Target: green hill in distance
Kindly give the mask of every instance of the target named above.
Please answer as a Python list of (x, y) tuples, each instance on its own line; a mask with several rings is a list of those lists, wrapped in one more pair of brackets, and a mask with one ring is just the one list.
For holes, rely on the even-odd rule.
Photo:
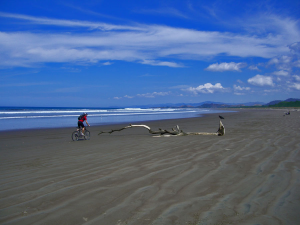
[(285, 101), (283, 101), (276, 104), (267, 106), (270, 107), (300, 107), (300, 101), (293, 101), (289, 102)]

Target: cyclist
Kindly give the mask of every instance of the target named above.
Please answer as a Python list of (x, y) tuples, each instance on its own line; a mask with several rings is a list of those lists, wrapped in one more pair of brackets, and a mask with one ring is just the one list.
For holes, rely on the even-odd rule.
[(88, 115), (87, 113), (83, 113), (78, 119), (78, 126), (79, 130), (81, 126), (82, 127), (82, 131), (81, 135), (84, 135), (85, 128), (84, 124), (84, 120), (88, 126), (90, 126), (87, 120), (87, 115)]

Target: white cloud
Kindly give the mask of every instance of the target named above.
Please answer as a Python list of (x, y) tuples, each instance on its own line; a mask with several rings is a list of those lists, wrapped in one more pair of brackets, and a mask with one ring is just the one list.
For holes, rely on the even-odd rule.
[(152, 92), (154, 93), (138, 94), (134, 96), (125, 95), (124, 97), (115, 97), (113, 98), (118, 100), (120, 99), (125, 98), (131, 99), (137, 97), (152, 98), (154, 98), (158, 96), (165, 96), (170, 94), (172, 92)]
[(256, 66), (252, 65), (248, 67), (248, 69), (253, 70), (261, 71), (260, 70), (260, 69)]
[(296, 81), (300, 81), (300, 76), (296, 75), (293, 76)]
[(300, 83), (294, 83), (289, 86), (289, 87), (297, 90), (300, 90)]
[(300, 53), (300, 42), (296, 42), (290, 45), (289, 46), (290, 50), (294, 53), (299, 55)]
[(233, 85), (235, 91), (245, 91), (243, 90), (248, 91), (252, 89), (249, 87), (243, 87), (235, 85)]
[(286, 71), (290, 71), (294, 65), (292, 64), (294, 64), (293, 59), (294, 61), (293, 57), (286, 55), (282, 55), (282, 56), (278, 58), (274, 58), (269, 61), (267, 65), (275, 65), (276, 68), (280, 70)]
[(125, 30), (123, 29), (132, 30), (138, 30), (143, 29), (136, 26), (123, 26), (104, 23), (98, 23), (86, 21), (70, 20), (53, 19), (47, 18), (37, 17), (18, 14), (6, 13), (0, 12), (0, 17), (13, 18), (15, 19), (31, 21), (32, 23), (44, 25), (51, 25), (69, 27), (82, 27), (94, 29), (105, 30)]
[(295, 67), (300, 67), (300, 59), (295, 61), (293, 63), (294, 68)]
[[(79, 63), (97, 63), (101, 61), (121, 60), (139, 62), (157, 66), (182, 67), (182, 64), (177, 62), (168, 62), (170, 58), (177, 60), (197, 59), (210, 58), (222, 54), (230, 56), (245, 57), (252, 57), (273, 58), (279, 55), (289, 54), (290, 50), (287, 46), (289, 43), (293, 43), (299, 40), (299, 28), (295, 25), (297, 21), (278, 18), (273, 18), (269, 19), (273, 25), (280, 24), (279, 29), (268, 35), (248, 34), (239, 34), (227, 32), (206, 31), (173, 27), (167, 26), (138, 24), (133, 26), (109, 24), (86, 21), (79, 21), (44, 18), (16, 14), (0, 13), (0, 17), (8, 17), (21, 20), (23, 29), (26, 29), (26, 24), (37, 24), (43, 26), (65, 26), (64, 33), (59, 33), (59, 31), (48, 33), (26, 31), (14, 32), (0, 32), (0, 66), (35, 66), (44, 63)], [(245, 64), (233, 63), (223, 63), (206, 68), (218, 71), (239, 71)], [(80, 28), (80, 32), (72, 32), (76, 27)], [(286, 70), (282, 62), (280, 70)], [(46, 29), (39, 29), (42, 31)], [(288, 29), (283, 26), (284, 24)]]
[(152, 92), (154, 93), (139, 94), (137, 94), (137, 97), (140, 97), (153, 98), (157, 96), (165, 96), (170, 94), (170, 92)]
[(188, 89), (184, 89), (184, 90), (189, 91), (195, 94), (199, 93), (203, 93), (207, 94), (209, 93), (211, 94), (218, 91), (225, 91), (225, 89), (226, 88), (222, 87), (221, 83), (217, 83), (214, 85), (210, 83), (207, 83), (203, 85), (199, 85), (199, 86), (195, 88), (193, 87), (189, 87)]
[(181, 90), (186, 89), (190, 87), (187, 85), (178, 85), (176, 86), (170, 87), (170, 89), (183, 89)]
[(217, 63), (209, 65), (205, 70), (217, 72), (232, 71), (240, 71), (238, 72), (242, 71), (239, 69), (242, 68), (246, 66), (248, 64), (244, 63), (237, 63), (231, 62), (229, 63), (221, 63), (219, 64)]
[(248, 78), (248, 83), (253, 84), (251, 85), (262, 86), (274, 86), (274, 84), (272, 78), (268, 76), (258, 75), (257, 75), (253, 77), (249, 79)]
[(274, 75), (281, 76), (288, 76), (289, 74), (289, 72), (284, 70), (279, 70), (281, 71), (277, 71), (273, 72)]
[(125, 95), (124, 98), (129, 98), (130, 99), (135, 97), (133, 96), (131, 96)]
[(174, 68), (179, 67), (184, 67), (183, 65), (172, 62), (163, 62), (152, 60), (144, 60), (140, 63), (145, 64), (156, 66), (161, 66), (176, 67)]
[(267, 89), (269, 90), (264, 90), (265, 93), (270, 93), (279, 92), (282, 90), (278, 89)]
[(249, 91), (252, 89), (249, 87), (242, 87), (237, 85), (233, 85), (234, 93), (236, 95), (245, 95), (245, 91)]
[(108, 62), (106, 62), (101, 65), (109, 66), (107, 65), (112, 65), (114, 63)]

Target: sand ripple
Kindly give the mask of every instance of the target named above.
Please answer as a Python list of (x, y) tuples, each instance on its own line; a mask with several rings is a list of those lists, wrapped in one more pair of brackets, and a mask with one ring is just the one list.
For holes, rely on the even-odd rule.
[[(271, 110), (253, 111), (246, 111), (228, 114), (225, 119), (226, 135), (222, 137), (212, 136), (195, 136), (164, 138), (153, 138), (142, 129), (126, 131), (111, 135), (93, 136), (90, 141), (70, 142), (69, 133), (65, 130), (21, 133), (12, 133), (1, 136), (1, 142), (4, 147), (1, 151), (0, 216), (0, 224), (94, 224), (117, 225), (130, 224), (134, 225), (155, 224), (266, 224), (274, 225), (285, 224), (300, 224), (299, 210), (300, 206), (300, 153), (299, 112), (292, 112), (290, 116), (282, 117), (282, 111)], [(218, 120), (213, 116), (202, 118), (196, 118), (176, 121), (186, 131), (204, 131), (211, 132), (215, 127), (211, 124), (218, 124)], [(168, 128), (173, 126), (174, 120), (149, 123), (154, 126)], [(93, 128), (92, 133), (96, 134), (100, 128)], [(53, 142), (51, 138), (62, 137)]]

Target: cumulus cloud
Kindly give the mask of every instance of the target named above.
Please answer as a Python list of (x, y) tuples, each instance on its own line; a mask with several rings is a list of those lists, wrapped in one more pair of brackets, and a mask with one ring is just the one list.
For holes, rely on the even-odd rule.
[(290, 71), (294, 65), (293, 66), (294, 62), (294, 58), (291, 56), (286, 55), (282, 55), (282, 56), (277, 58), (273, 58), (269, 61), (267, 65), (274, 65), (277, 69), (285, 71)]
[(236, 95), (245, 95), (245, 92), (249, 91), (252, 89), (249, 87), (242, 87), (237, 85), (233, 85), (234, 93)]
[(245, 91), (243, 90), (248, 91), (252, 89), (249, 87), (242, 87), (237, 85), (233, 85), (235, 91)]
[(205, 70), (217, 72), (232, 71), (241, 71), (240, 69), (246, 66), (248, 64), (244, 63), (237, 63), (232, 62), (228, 63), (221, 63), (219, 64), (217, 63), (209, 65)]
[(252, 65), (248, 67), (248, 69), (253, 70), (261, 71), (260, 70), (260, 69), (256, 66)]
[(277, 71), (273, 72), (274, 75), (281, 76), (288, 76), (289, 74), (289, 72), (284, 70), (279, 70), (281, 71)]
[(260, 75), (257, 75), (253, 77), (249, 79), (248, 78), (248, 83), (249, 83), (256, 86), (274, 86), (274, 84), (272, 78), (272, 77)]
[(290, 49), (292, 53), (294, 53), (300, 55), (300, 42), (296, 42), (290, 45), (289, 46)]
[(296, 81), (300, 81), (300, 76), (296, 75), (293, 76), (293, 77)]
[(124, 98), (128, 98), (129, 99), (134, 98), (134, 96), (130, 96), (126, 95), (122, 97), (114, 97), (114, 99), (119, 100)]
[(195, 87), (190, 87), (187, 89), (184, 90), (191, 92), (195, 94), (202, 93), (207, 94), (211, 94), (215, 92), (221, 91), (225, 91), (225, 89), (226, 88), (222, 87), (221, 83), (217, 83), (214, 85), (210, 83), (207, 83), (203, 85), (198, 85), (200, 86), (193, 88)]
[(130, 99), (135, 97), (133, 96), (131, 96), (125, 95), (124, 98), (129, 98)]
[(300, 60), (297, 60), (293, 62), (293, 66), (298, 67), (300, 67)]
[(289, 87), (297, 90), (300, 90), (300, 83), (294, 83), (290, 85), (289, 86)]

